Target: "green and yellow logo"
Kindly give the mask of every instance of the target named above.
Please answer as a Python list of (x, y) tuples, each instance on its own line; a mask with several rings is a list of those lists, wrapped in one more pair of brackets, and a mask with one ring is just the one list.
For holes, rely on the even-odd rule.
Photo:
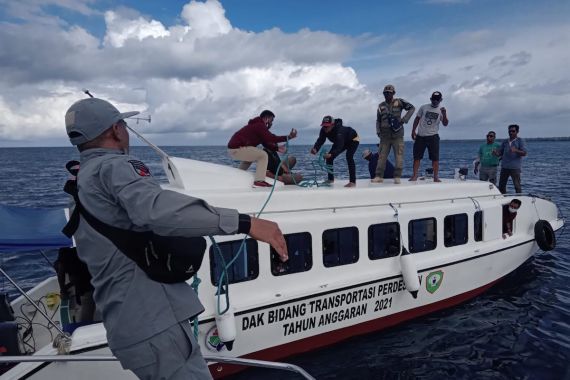
[(427, 276), (426, 285), (426, 290), (430, 293), (432, 294), (436, 292), (439, 288), (442, 282), (444, 274), (443, 271), (439, 270), (439, 271), (432, 272)]

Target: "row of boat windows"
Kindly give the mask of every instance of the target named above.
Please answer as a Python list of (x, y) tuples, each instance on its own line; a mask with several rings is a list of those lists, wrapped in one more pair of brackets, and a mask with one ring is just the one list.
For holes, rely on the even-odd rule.
[[(359, 260), (359, 239), (357, 226), (325, 230), (322, 234), (322, 250), (323, 266), (328, 267), (333, 267), (355, 263)], [(290, 259), (285, 263), (280, 261), (275, 250), (271, 247), (271, 271), (273, 275), (279, 276), (311, 270), (313, 264), (312, 237), (309, 232), (285, 234)], [(400, 252), (400, 225), (396, 222), (373, 224), (368, 227), (368, 256), (370, 260), (375, 260), (398, 256)], [(410, 253), (415, 253), (433, 250), (437, 247), (437, 220), (433, 218), (424, 218), (410, 221), (408, 225), (408, 245)], [(256, 279), (259, 273), (258, 245), (256, 240), (248, 239), (245, 242), (245, 250), (227, 271), (229, 283), (236, 283)], [(214, 247), (210, 247), (210, 270), (212, 284), (216, 286), (225, 265), (233, 260), (238, 253), (243, 242), (243, 240), (218, 243), (219, 253)], [(449, 215), (444, 218), (444, 247), (451, 247), (466, 244), (468, 240), (468, 214), (461, 214)], [(483, 214), (481, 210), (474, 213), (474, 241), (482, 241)]]

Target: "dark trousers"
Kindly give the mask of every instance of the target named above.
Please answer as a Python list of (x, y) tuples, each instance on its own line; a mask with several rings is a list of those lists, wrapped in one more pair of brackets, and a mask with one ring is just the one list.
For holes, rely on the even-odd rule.
[(521, 179), (520, 181), (521, 169), (507, 169), (501, 168), (500, 174), (499, 185), (499, 189), (502, 194), (506, 194), (506, 188), (509, 177), (511, 177), (515, 188), (516, 193), (521, 193)]
[[(345, 145), (346, 149), (346, 159), (349, 172), (349, 181), (355, 183), (356, 181), (356, 168), (354, 159), (354, 155), (359, 145), (359, 142), (354, 140), (349, 142), (349, 143)], [(334, 158), (330, 158), (326, 159), (326, 164), (330, 166), (331, 170), (328, 174), (328, 178), (330, 181), (334, 180), (333, 165)]]

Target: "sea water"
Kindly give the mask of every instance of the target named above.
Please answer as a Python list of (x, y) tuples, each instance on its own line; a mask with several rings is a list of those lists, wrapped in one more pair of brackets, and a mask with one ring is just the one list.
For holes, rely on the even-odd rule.
[[(287, 361), (301, 366), (318, 379), (442, 379), (570, 379), (570, 239), (567, 233), (559, 237), (557, 248), (550, 252), (540, 252), (484, 294), (455, 307), (434, 313), (386, 330), (349, 339), (333, 346), (287, 359)], [(65, 207), (68, 199), (61, 189), (68, 175), (64, 167), (66, 161), (79, 158), (74, 147), (58, 148), (0, 148), (0, 203), (30, 207)], [(527, 141), (529, 155), (524, 160), (522, 174), (523, 192), (547, 195), (558, 205), (563, 215), (570, 216), (570, 170), (565, 159), (570, 151), (570, 141)], [(0, 264), (25, 290), (53, 274), (41, 256), (34, 252), (0, 254)], [(456, 168), (469, 167), (468, 179), (474, 179), (472, 164), (481, 141), (442, 141), (440, 152), (440, 177), (453, 178)], [(224, 147), (162, 147), (170, 155), (233, 165)], [(159, 180), (166, 181), (158, 155), (148, 147), (132, 147), (130, 153), (146, 163)], [(301, 378), (291, 373), (259, 369), (254, 369), (235, 375), (233, 379), (288, 379)], [(306, 176), (312, 175), (310, 146), (291, 145), (290, 152), (298, 158), (298, 170)], [(362, 144), (355, 155), (358, 178), (369, 178), (367, 161), (360, 158), (364, 148), (377, 149), (374, 145)], [(339, 182), (348, 181), (346, 162), (342, 154), (335, 161), (335, 171)], [(405, 151), (404, 177), (411, 176), (412, 158), (412, 145), (407, 141)], [(15, 296), (17, 291), (0, 275), (0, 290)], [(421, 167), (421, 173), (431, 166), (426, 154)], [(53, 260), (55, 252), (48, 252), (48, 256)], [(324, 180), (326, 175), (320, 174), (319, 180)], [(514, 190), (509, 182), (509, 193)]]

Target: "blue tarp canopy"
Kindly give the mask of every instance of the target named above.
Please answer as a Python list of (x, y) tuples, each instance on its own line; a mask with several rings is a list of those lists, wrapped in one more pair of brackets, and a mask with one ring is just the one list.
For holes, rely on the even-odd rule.
[(29, 208), (14, 206), (0, 205), (0, 252), (11, 252), (27, 250), (44, 249), (64, 247), (70, 247), (72, 243), (61, 231), (67, 222), (65, 214), (65, 209), (51, 209)]

